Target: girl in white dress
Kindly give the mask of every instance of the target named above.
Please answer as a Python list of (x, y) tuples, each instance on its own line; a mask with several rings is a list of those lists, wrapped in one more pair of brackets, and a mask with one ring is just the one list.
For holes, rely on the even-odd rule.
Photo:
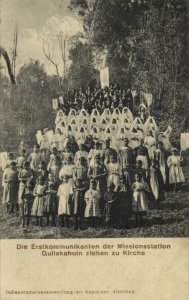
[(94, 166), (95, 162), (95, 159), (96, 155), (99, 155), (101, 160), (103, 159), (103, 150), (101, 148), (101, 143), (98, 141), (96, 141), (95, 144), (94, 149), (91, 149), (88, 156), (88, 165), (90, 166)]
[(93, 109), (91, 115), (90, 114), (91, 121), (93, 117), (97, 118), (98, 120), (100, 118), (100, 114), (98, 110), (99, 109), (94, 108), (96, 109)]
[(57, 195), (58, 195), (59, 199), (58, 211), (58, 215), (61, 216), (61, 227), (65, 227), (63, 226), (69, 227), (69, 217), (71, 214), (71, 206), (70, 208), (71, 202), (71, 198), (73, 194), (73, 186), (69, 184), (69, 177), (68, 175), (64, 175), (62, 180), (64, 181), (62, 183), (59, 187)]
[(50, 146), (47, 134), (48, 129), (44, 129), (44, 134), (43, 132), (42, 138), (40, 142), (40, 150), (47, 149), (51, 148), (50, 147)]
[(119, 163), (118, 164), (116, 159), (112, 154), (110, 157), (110, 163), (106, 165), (106, 167), (108, 172), (107, 183), (107, 187), (111, 187), (109, 186), (113, 183), (115, 187), (114, 190), (115, 191), (117, 191), (120, 185), (121, 171), (121, 167)]
[(129, 122), (133, 122), (133, 117), (132, 113), (128, 107), (124, 107), (122, 110), (122, 116), (125, 117), (129, 117), (127, 118), (131, 121)]
[(85, 142), (85, 139), (87, 135), (86, 129), (84, 127), (80, 127), (78, 130), (78, 131), (75, 137), (76, 137), (76, 140), (78, 145)]
[(41, 160), (41, 153), (39, 151), (39, 147), (38, 145), (34, 145), (33, 152), (31, 153), (30, 154), (28, 158), (29, 163), (30, 161), (30, 166), (33, 171), (36, 172), (38, 169), (39, 163)]
[(135, 215), (136, 223), (138, 227), (140, 221), (141, 224), (142, 222), (142, 218), (146, 213), (148, 209), (148, 194), (150, 191), (148, 186), (147, 183), (142, 180), (142, 175), (139, 173), (135, 175), (135, 181), (132, 186), (133, 193), (132, 208), (133, 212)]
[(150, 118), (149, 116), (144, 125), (145, 132), (146, 131), (152, 131), (155, 135), (157, 134), (159, 130), (158, 131), (158, 127), (153, 117), (150, 116)]
[(119, 151), (124, 145), (124, 141), (126, 137), (126, 132), (124, 127), (120, 127), (118, 131), (118, 134), (116, 136), (116, 150)]
[(93, 140), (98, 140), (100, 138), (100, 134), (98, 129), (97, 126), (95, 126), (91, 128), (91, 132), (90, 132), (93, 138)]
[(174, 147), (171, 152), (172, 154), (168, 157), (167, 162), (167, 163), (169, 170), (169, 184), (174, 184), (174, 191), (176, 191), (176, 184), (185, 182), (185, 180), (182, 168), (181, 163), (183, 160), (183, 158), (181, 152), (179, 156), (177, 153), (177, 151)]
[(58, 126), (60, 124), (61, 124), (62, 121), (63, 123), (65, 115), (64, 114), (62, 110), (59, 110), (57, 113), (55, 121), (55, 125)]
[(79, 159), (82, 157), (84, 157), (87, 162), (88, 158), (88, 152), (86, 151), (85, 150), (84, 144), (82, 143), (80, 144), (79, 145), (79, 149), (76, 153), (74, 159), (75, 166), (76, 165), (80, 164), (79, 163)]
[(132, 126), (130, 121), (127, 116), (123, 118), (122, 118), (121, 122), (121, 126), (124, 126), (126, 130), (130, 130)]
[(101, 116), (101, 119), (105, 118), (107, 122), (108, 121), (111, 119), (111, 113), (109, 109), (107, 108), (105, 108)]
[(96, 219), (101, 217), (100, 204), (100, 192), (96, 190), (97, 182), (93, 179), (91, 179), (90, 182), (90, 186), (89, 190), (85, 193), (84, 199), (86, 203), (85, 213), (84, 217), (88, 218), (89, 226), (95, 228), (96, 226)]
[(156, 139), (153, 135), (152, 131), (149, 131), (147, 135), (144, 139), (144, 145), (148, 150), (150, 160), (151, 159), (155, 158), (154, 157), (154, 153), (156, 149)]
[(53, 140), (51, 147), (51, 148), (55, 148), (54, 147), (59, 151), (63, 150), (64, 140), (64, 136), (61, 132), (59, 128), (56, 128)]
[(66, 163), (61, 169), (59, 173), (59, 178), (62, 182), (62, 178), (63, 179), (65, 175), (68, 176), (68, 183), (73, 187), (74, 184), (73, 179), (74, 170), (75, 166), (72, 162), (72, 157), (68, 156), (66, 159)]
[(42, 221), (43, 221), (44, 209), (45, 199), (46, 193), (45, 193), (47, 188), (45, 182), (45, 177), (43, 176), (39, 176), (34, 189), (33, 194), (35, 198), (34, 197), (34, 201), (32, 207), (31, 215), (36, 217), (36, 225), (39, 226), (43, 226)]

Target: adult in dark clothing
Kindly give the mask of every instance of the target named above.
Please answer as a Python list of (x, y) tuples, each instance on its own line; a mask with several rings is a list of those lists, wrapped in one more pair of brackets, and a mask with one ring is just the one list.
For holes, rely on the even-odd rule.
[(144, 141), (142, 140), (144, 139), (140, 139), (139, 144), (139, 146), (135, 148), (134, 147), (135, 160), (138, 161), (136, 160), (141, 160), (142, 162), (142, 167), (147, 170), (149, 168), (150, 164), (150, 160), (148, 150), (147, 148), (143, 146)]
[(103, 151), (103, 155), (104, 163), (105, 165), (109, 163), (110, 161), (110, 155), (112, 155), (117, 158), (117, 153), (115, 149), (111, 148), (110, 147), (110, 140), (106, 140), (105, 149)]

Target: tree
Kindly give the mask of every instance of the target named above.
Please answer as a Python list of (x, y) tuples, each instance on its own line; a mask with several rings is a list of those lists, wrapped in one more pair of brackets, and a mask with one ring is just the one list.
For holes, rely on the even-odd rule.
[(97, 70), (95, 70), (93, 53), (93, 49), (89, 43), (85, 42), (83, 43), (81, 39), (80, 40), (80, 35), (79, 35), (72, 37), (72, 46), (69, 53), (69, 58), (72, 62), (69, 69), (68, 76), (69, 88), (72, 89), (74, 88), (77, 89), (80, 87), (86, 88), (88, 86), (93, 86), (97, 84), (97, 79), (99, 75)]
[(6, 63), (10, 79), (12, 83), (12, 84), (16, 84), (15, 77), (12, 70), (10, 61), (9, 56), (7, 52), (4, 48), (0, 47), (0, 58), (1, 56), (2, 55)]
[(131, 42), (132, 32), (140, 27), (142, 15), (145, 8), (145, 1), (119, 0), (104, 1), (100, 0), (90, 1), (81, 0), (81, 1), (72, 0), (71, 2), (70, 9), (77, 10), (79, 16), (82, 18), (84, 25), (86, 39), (93, 49), (98, 50), (99, 55), (106, 49), (108, 50), (107, 57), (107, 63), (110, 69), (111, 81), (118, 79), (122, 86), (127, 86), (131, 76), (129, 68), (129, 63), (131, 52)]
[(19, 72), (17, 76), (17, 85), (10, 89), (8, 86), (9, 94), (7, 97), (9, 105), (8, 105), (3, 109), (2, 122), (1, 121), (3, 129), (8, 132), (9, 143), (7, 140), (4, 146), (5, 148), (10, 143), (10, 148), (16, 149), (21, 139), (27, 140), (31, 144), (35, 142), (35, 137), (36, 131), (47, 127), (52, 128), (54, 122), (54, 118), (52, 115), (51, 100), (50, 96), (51, 92), (49, 88), (48, 76), (42, 65), (37, 61), (31, 60), (28, 64), (23, 65)]
[(168, 119), (178, 133), (178, 121), (182, 118), (188, 118), (188, 90), (187, 83), (189, 64), (188, 29), (188, 9), (187, 0), (113, 0), (108, 1), (98, 0), (71, 0), (70, 9), (76, 10), (78, 14), (84, 23), (85, 34), (86, 38), (93, 49), (98, 49), (99, 53), (108, 48), (107, 62), (110, 69), (111, 79), (118, 81), (124, 87), (133, 85), (140, 90), (149, 89), (153, 95), (154, 101), (154, 114), (159, 115), (160, 110), (160, 119), (166, 123)]

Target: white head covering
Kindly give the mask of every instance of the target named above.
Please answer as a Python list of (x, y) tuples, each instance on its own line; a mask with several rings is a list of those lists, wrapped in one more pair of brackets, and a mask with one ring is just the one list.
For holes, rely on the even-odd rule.
[(64, 122), (65, 116), (62, 110), (59, 110), (57, 113), (55, 120), (55, 125), (56, 125), (60, 124), (63, 120)]
[(94, 116), (91, 115), (91, 118), (90, 123), (91, 127), (93, 127), (98, 126), (99, 122), (97, 121), (99, 121), (98, 117)]
[(94, 110), (93, 108), (90, 118), (91, 116), (91, 118), (95, 116), (95, 117), (99, 117), (100, 115), (99, 111), (97, 111), (99, 110), (95, 108)]
[(149, 116), (150, 114), (150, 113), (148, 109), (147, 108), (144, 103), (141, 103), (139, 106), (139, 111), (141, 111), (143, 109), (148, 112)]
[(82, 125), (78, 130), (77, 134), (76, 135), (76, 139), (78, 144), (84, 143), (85, 139), (87, 135), (87, 133), (84, 127)]
[(88, 118), (89, 116), (89, 115), (85, 109), (81, 109), (79, 113), (79, 117), (81, 117), (84, 118), (82, 117)]
[(114, 118), (117, 114), (119, 116), (121, 113), (118, 107), (116, 107), (113, 111), (112, 115)]
[(74, 130), (72, 125), (67, 125), (66, 130), (66, 135), (73, 135), (74, 134)]
[(113, 130), (117, 130), (118, 128), (118, 121), (116, 117), (113, 117), (111, 121), (111, 129)]
[(111, 116), (111, 113), (109, 109), (107, 108), (105, 108), (101, 116), (104, 116), (102, 117), (107, 116)]
[(149, 116), (144, 125), (145, 130), (147, 131), (151, 130), (155, 131), (159, 131), (158, 128), (158, 127), (153, 117)]
[(107, 107), (103, 112), (101, 116), (101, 120), (104, 119), (106, 119), (107, 122), (110, 122), (112, 118), (112, 116), (110, 111)]
[(123, 126), (128, 130), (130, 130), (132, 126), (130, 121), (128, 117), (126, 115), (123, 119), (122, 117), (121, 124), (121, 126)]
[(99, 129), (105, 130), (108, 123), (105, 117), (103, 118), (101, 118)]
[(88, 118), (86, 117), (81, 117), (83, 118), (80, 117), (79, 121), (78, 119), (78, 125), (81, 126), (82, 126), (86, 129), (90, 127), (90, 122)]
[(112, 134), (112, 131), (110, 126), (108, 124), (105, 130), (105, 134)]
[(132, 125), (132, 130), (133, 128), (137, 129), (137, 127), (138, 127), (143, 130), (144, 128), (144, 126), (140, 118), (138, 117), (136, 117), (133, 122)]
[(97, 127), (98, 126), (94, 126), (93, 128), (92, 126), (91, 133), (90, 133), (93, 137), (93, 139), (99, 139), (99, 135), (100, 137), (99, 132), (99, 131)]
[(172, 131), (172, 129), (170, 125), (169, 125), (165, 132), (163, 132), (163, 135), (167, 137), (169, 137)]
[(70, 120), (72, 118), (77, 118), (78, 115), (75, 109), (71, 108), (68, 114), (67, 119)]
[(122, 116), (127, 116), (129, 118), (130, 122), (133, 122), (133, 117), (132, 113), (128, 107), (124, 107), (122, 110)]
[(118, 131), (117, 139), (119, 139), (122, 135), (126, 135), (126, 131), (124, 127), (125, 126), (121, 126)]

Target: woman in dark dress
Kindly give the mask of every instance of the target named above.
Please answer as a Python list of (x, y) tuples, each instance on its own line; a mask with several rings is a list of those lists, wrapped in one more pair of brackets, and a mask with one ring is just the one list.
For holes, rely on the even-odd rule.
[(55, 179), (54, 175), (50, 173), (48, 176), (47, 186), (46, 193), (44, 208), (44, 215), (46, 216), (47, 220), (47, 226), (49, 225), (50, 217), (52, 217), (52, 226), (56, 226), (56, 217), (58, 209), (57, 192), (58, 188), (58, 184), (55, 180)]
[(75, 223), (74, 230), (81, 229), (82, 231), (83, 216), (84, 218), (85, 204), (84, 197), (86, 190), (87, 189), (83, 186), (83, 182), (81, 178), (77, 178), (75, 182), (75, 186), (73, 190), (73, 212), (75, 219)]
[(107, 192), (105, 193), (104, 197), (105, 205), (103, 215), (105, 223), (108, 227), (113, 227), (115, 226), (115, 222), (117, 217), (116, 212), (116, 203), (118, 200), (118, 193), (114, 191), (115, 187), (115, 186), (112, 182), (109, 187)]

